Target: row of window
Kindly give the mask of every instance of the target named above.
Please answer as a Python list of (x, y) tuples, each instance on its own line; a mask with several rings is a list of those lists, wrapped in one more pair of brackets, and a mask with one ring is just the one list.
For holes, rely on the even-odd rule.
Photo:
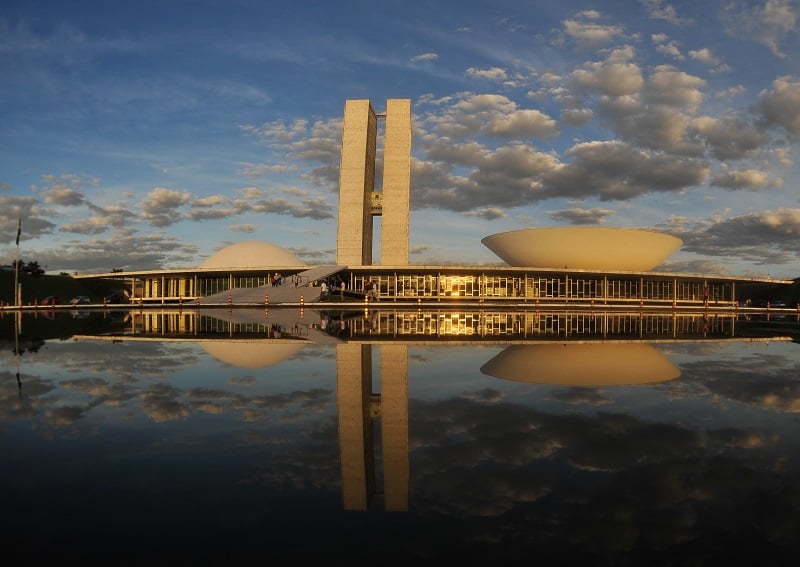
[[(524, 313), (486, 312), (389, 312), (376, 312), (369, 317), (347, 320), (348, 333), (361, 334), (399, 336), (515, 336), (519, 337), (589, 335), (612, 336), (675, 336), (705, 334), (733, 335), (734, 323), (733, 315), (717, 316), (659, 314)], [(190, 312), (176, 313), (143, 313), (134, 314), (134, 328), (137, 333), (174, 334), (255, 334), (273, 338), (307, 335), (307, 329), (285, 329), (270, 323), (266, 315), (263, 323), (250, 322), (238, 323)]]
[[(349, 278), (348, 289), (362, 291), (368, 280), (376, 284), (380, 296), (384, 298), (514, 298), (528, 300), (537, 299), (570, 298), (578, 300), (603, 299), (639, 299), (671, 301), (734, 301), (733, 284), (695, 281), (631, 279), (587, 278), (566, 276), (556, 277), (485, 275), (376, 274), (372, 275), (353, 274)], [(237, 288), (251, 288), (269, 285), (269, 276), (178, 277), (146, 278), (135, 282), (133, 296), (147, 299), (204, 297)]]
[(355, 320), (351, 330), (355, 333), (398, 335), (465, 336), (503, 336), (508, 335), (520, 337), (585, 335), (662, 336), (674, 337), (684, 335), (712, 334), (732, 335), (734, 326), (733, 315), (723, 316), (636, 314), (546, 313), (448, 313), (444, 314), (433, 312), (409, 313), (377, 312), (374, 319)]

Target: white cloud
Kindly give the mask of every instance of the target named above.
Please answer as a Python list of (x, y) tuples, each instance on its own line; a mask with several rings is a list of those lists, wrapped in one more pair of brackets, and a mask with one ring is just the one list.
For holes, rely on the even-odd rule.
[(565, 20), (563, 23), (565, 33), (581, 48), (589, 48), (601, 46), (623, 37), (624, 33), (624, 28), (619, 25), (605, 25), (592, 22), (588, 22), (576, 20)]
[(779, 57), (787, 57), (780, 49), (780, 42), (791, 33), (796, 31), (797, 22), (800, 17), (800, 5), (794, 0), (767, 0), (763, 5), (743, 8), (738, 3), (731, 3), (722, 14), (722, 19), (729, 34), (738, 39), (748, 39), (767, 46), (773, 54)]
[(438, 54), (434, 53), (425, 53), (412, 57), (411, 60), (412, 62), (423, 61), (432, 61), (438, 59)]

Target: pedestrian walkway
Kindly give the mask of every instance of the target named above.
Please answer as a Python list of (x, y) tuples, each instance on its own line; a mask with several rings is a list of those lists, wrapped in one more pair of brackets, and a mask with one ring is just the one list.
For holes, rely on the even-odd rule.
[[(310, 284), (338, 273), (343, 270), (346, 266), (320, 266), (299, 273), (294, 277), (284, 277), (280, 286), (269, 284), (253, 288), (237, 288), (200, 298), (199, 303), (205, 305), (225, 304), (229, 303), (239, 305), (263, 305), (267, 303), (274, 305), (285, 303), (316, 302), (320, 300), (321, 290), (319, 286), (311, 286)], [(306, 282), (300, 285), (295, 285), (295, 282)]]

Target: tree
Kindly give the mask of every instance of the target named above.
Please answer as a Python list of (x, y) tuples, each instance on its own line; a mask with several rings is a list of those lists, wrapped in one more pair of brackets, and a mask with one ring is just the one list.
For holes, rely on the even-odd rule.
[[(42, 269), (37, 261), (25, 262), (19, 259), (19, 272), (35, 277), (40, 277), (46, 272)], [(12, 266), (16, 271), (17, 267), (17, 261), (14, 261)]]

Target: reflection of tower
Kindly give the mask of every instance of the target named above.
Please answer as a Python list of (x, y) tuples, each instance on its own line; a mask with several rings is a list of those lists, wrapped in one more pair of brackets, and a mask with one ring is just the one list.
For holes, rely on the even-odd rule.
[(344, 508), (350, 510), (366, 510), (376, 490), (376, 476), (373, 431), (374, 419), (380, 418), (382, 435), (383, 489), (386, 511), (406, 511), (408, 507), (409, 464), (408, 457), (408, 393), (407, 366), (408, 354), (406, 345), (380, 345), (381, 394), (372, 395), (372, 346), (354, 343), (337, 344), (337, 391)]
[[(337, 265), (373, 265), (373, 216), (381, 216), (381, 265), (407, 265), (409, 250), (410, 170), (411, 136), (411, 108), (409, 99), (388, 99), (385, 115), (376, 114), (369, 100), (347, 100), (345, 105), (339, 183), (339, 207), (337, 245)], [(377, 128), (378, 118), (385, 116), (383, 186), (381, 191), (375, 191)]]

